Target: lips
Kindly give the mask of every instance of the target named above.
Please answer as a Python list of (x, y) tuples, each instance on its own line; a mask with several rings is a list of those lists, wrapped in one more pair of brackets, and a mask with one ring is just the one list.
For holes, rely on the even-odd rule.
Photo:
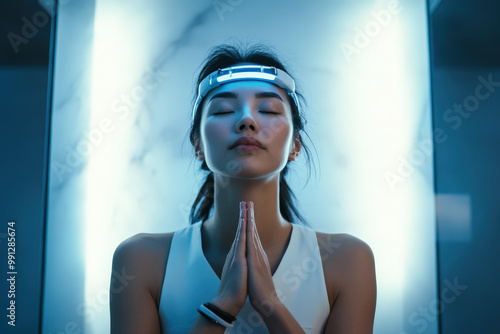
[(232, 144), (229, 148), (230, 149), (232, 149), (240, 145), (251, 145), (256, 146), (260, 148), (264, 149), (264, 147), (260, 141), (253, 137), (241, 137)]

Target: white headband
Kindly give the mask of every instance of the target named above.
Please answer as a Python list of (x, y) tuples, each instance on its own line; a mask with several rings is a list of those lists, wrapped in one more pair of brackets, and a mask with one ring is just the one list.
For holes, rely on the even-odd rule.
[(192, 117), (193, 119), (201, 102), (208, 92), (219, 86), (230, 82), (246, 80), (254, 80), (270, 82), (285, 90), (293, 99), (296, 105), (297, 109), (299, 109), (299, 102), (295, 92), (295, 83), (291, 76), (285, 72), (274, 67), (257, 65), (242, 65), (216, 70), (202, 80), (198, 88), (198, 94), (192, 113)]

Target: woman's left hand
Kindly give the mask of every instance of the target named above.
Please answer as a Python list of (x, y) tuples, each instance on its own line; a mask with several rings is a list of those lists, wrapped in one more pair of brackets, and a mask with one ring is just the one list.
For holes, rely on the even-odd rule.
[(247, 234), (246, 243), (247, 253), (246, 255), (248, 267), (248, 290), (249, 300), (255, 310), (263, 317), (270, 317), (276, 305), (280, 302), (277, 296), (267, 255), (262, 246), (255, 223), (254, 203), (250, 201), (247, 206)]

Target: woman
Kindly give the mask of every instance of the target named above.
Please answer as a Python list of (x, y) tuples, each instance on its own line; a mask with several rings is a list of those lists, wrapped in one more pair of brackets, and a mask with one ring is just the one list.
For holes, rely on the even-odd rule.
[(302, 140), (303, 122), (294, 81), (276, 56), (260, 45), (244, 50), (228, 45), (221, 45), (212, 51), (199, 74), (190, 137), (197, 158), (209, 174), (191, 210), (191, 225), (174, 233), (158, 234), (138, 234), (122, 242), (116, 249), (113, 260), (113, 269), (133, 277), (123, 289), (110, 288), (111, 319), (111, 333), (314, 333), (359, 334), (372, 333), (376, 299), (376, 285), (374, 259), (371, 249), (365, 242), (348, 234), (331, 234), (321, 233), (294, 222), (294, 216), (304, 221), (292, 203), (293, 194), (284, 179), (289, 163), (296, 160), (303, 147), (307, 151)]

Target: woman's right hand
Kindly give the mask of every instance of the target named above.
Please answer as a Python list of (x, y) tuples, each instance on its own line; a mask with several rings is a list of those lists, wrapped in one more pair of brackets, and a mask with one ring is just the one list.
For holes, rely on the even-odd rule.
[(248, 267), (246, 257), (246, 235), (247, 213), (246, 202), (241, 201), (240, 204), (240, 214), (238, 226), (233, 243), (226, 257), (221, 276), (221, 281), (218, 293), (212, 303), (227, 313), (236, 316), (243, 307), (246, 301), (248, 291), (247, 290)]

